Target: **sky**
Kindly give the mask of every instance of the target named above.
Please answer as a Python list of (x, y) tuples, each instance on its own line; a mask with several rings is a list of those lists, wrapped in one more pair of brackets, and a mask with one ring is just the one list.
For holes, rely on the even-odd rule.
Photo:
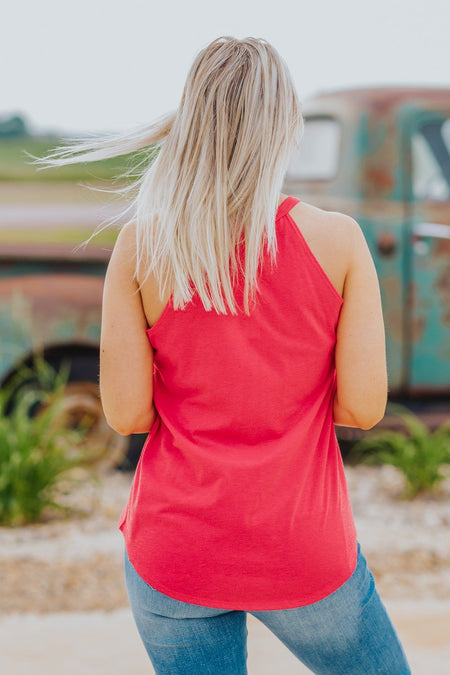
[(361, 0), (249, 0), (223, 0), (219, 4), (209, 0), (146, 1), (142, 0), (38, 0), (14, 0), (2, 8), (2, 33), (0, 43), (0, 119), (17, 113), (24, 116), (31, 131), (84, 132), (120, 131), (151, 122), (178, 106), (188, 71), (197, 53), (211, 41), (222, 35), (262, 37), (272, 43), (288, 65), (301, 102), (320, 91), (356, 86), (399, 85), (433, 85), (450, 87), (450, 0), (379, 0), (372, 2)]

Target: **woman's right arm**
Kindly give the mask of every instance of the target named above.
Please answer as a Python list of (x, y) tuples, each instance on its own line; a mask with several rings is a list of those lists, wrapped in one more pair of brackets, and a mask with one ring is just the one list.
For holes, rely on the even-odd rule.
[(336, 349), (335, 354), (337, 386), (333, 409), (334, 423), (338, 425), (370, 429), (384, 417), (388, 394), (388, 384), (385, 342), (385, 333), (379, 284), (375, 265), (362, 230), (357, 221), (349, 216), (343, 216), (346, 220), (347, 241), (349, 245), (349, 262), (343, 290), (343, 303), (336, 332)]

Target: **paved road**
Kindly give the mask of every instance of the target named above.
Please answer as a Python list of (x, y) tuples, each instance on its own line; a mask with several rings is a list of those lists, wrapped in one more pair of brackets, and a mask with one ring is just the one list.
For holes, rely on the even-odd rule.
[[(129, 608), (109, 613), (92, 612), (88, 613), (54, 614), (40, 616), (28, 615), (17, 615), (0, 618), (0, 652), (1, 672), (11, 675), (115, 675), (152, 675), (153, 671), (139, 638)], [(450, 602), (384, 601), (408, 655), (414, 675), (450, 675)], [(249, 639), (248, 648), (249, 653), (248, 668), (249, 675), (304, 675), (310, 672), (292, 656), (288, 650), (257, 620), (248, 616)]]

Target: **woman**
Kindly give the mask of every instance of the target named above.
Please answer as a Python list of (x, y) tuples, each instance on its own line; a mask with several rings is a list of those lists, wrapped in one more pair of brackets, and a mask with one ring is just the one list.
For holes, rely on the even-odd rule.
[(359, 224), (346, 214), (325, 211), (280, 191), (293, 147), (299, 146), (303, 125), (299, 101), (286, 64), (265, 39), (220, 37), (204, 48), (193, 61), (178, 110), (139, 132), (101, 141), (89, 140), (55, 152), (46, 162), (55, 165), (122, 154), (152, 145), (160, 151), (134, 184), (139, 190), (131, 206), (132, 214), (117, 238), (105, 279), (101, 338), (100, 385), (103, 408), (109, 424), (121, 434), (149, 432), (119, 524), (125, 543), (124, 559), (127, 588), (136, 625), (157, 674), (246, 674), (246, 612), (258, 617), (316, 674), (403, 675), (411, 672), (401, 644), (379, 596), (357, 537), (334, 424), (370, 429), (383, 417), (387, 400), (385, 340), (380, 293), (374, 264)]

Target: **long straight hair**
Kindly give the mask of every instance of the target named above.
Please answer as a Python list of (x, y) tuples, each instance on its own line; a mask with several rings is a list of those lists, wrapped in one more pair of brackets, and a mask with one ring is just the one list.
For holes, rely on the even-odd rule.
[[(274, 264), (277, 251), (275, 219), (279, 196), (292, 151), (299, 146), (304, 128), (300, 103), (287, 66), (275, 48), (262, 38), (222, 36), (214, 40), (198, 53), (188, 73), (178, 109), (162, 116), (152, 123), (128, 132), (99, 138), (67, 139), (67, 144), (57, 146), (51, 153), (33, 163), (47, 167), (113, 157), (145, 149), (144, 159), (134, 170), (138, 176), (130, 185), (110, 190), (126, 196), (134, 193), (131, 203), (119, 217), (132, 213), (124, 226), (134, 222), (136, 235), (136, 262), (134, 275), (137, 281), (142, 268), (144, 274), (139, 290), (151, 273), (156, 281), (161, 301), (170, 294), (174, 309), (183, 308), (196, 290), (206, 310), (215, 309), (217, 313), (237, 313), (233, 288), (238, 271), (244, 272), (244, 310), (247, 315), (258, 291), (258, 273), (265, 245)], [(245, 242), (245, 266), (243, 270), (235, 248)], [(86, 243), (99, 232), (98, 227)]]

